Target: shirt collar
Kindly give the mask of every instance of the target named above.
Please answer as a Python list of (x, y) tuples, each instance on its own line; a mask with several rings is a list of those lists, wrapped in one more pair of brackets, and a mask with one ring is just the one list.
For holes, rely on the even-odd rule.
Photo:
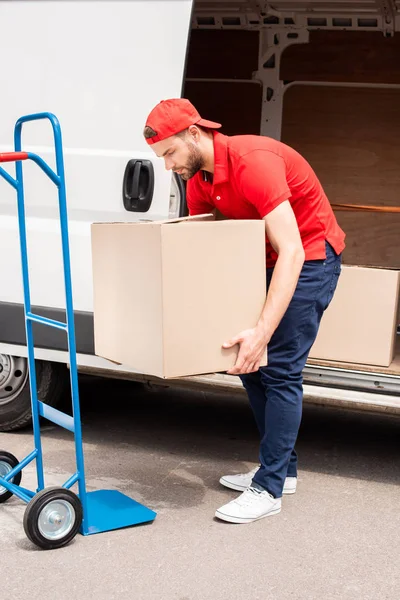
[(229, 177), (228, 156), (228, 137), (222, 134), (217, 132), (213, 132), (214, 140), (213, 138), (214, 148), (214, 169), (213, 184), (216, 185), (228, 181)]

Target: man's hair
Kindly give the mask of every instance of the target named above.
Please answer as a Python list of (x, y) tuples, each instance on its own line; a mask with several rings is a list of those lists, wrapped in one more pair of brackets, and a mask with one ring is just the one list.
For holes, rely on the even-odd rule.
[[(146, 139), (150, 139), (156, 136), (157, 136), (157, 132), (152, 129), (151, 127), (147, 126), (144, 129), (143, 134), (145, 138)], [(182, 131), (175, 134), (177, 137), (181, 137), (182, 138), (186, 137), (188, 131), (188, 127)], [(196, 125), (202, 132), (206, 133), (210, 132), (210, 129), (200, 126)]]
[(146, 126), (144, 129), (143, 136), (144, 134), (145, 139), (149, 139), (156, 136), (157, 134), (158, 133), (151, 128), (152, 127)]

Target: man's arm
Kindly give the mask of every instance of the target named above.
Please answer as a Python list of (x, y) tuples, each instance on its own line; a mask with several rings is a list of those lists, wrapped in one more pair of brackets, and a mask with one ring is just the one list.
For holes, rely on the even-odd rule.
[(257, 371), (262, 363), (265, 356), (266, 348), (288, 307), (294, 293), (304, 261), (304, 251), (296, 219), (289, 201), (284, 201), (268, 214), (264, 218), (267, 236), (278, 256), (271, 281), (265, 306), (258, 323), (255, 328), (243, 332), (223, 345), (224, 348), (229, 348), (237, 344), (241, 345), (235, 367), (228, 372), (232, 374), (243, 374)]
[(305, 255), (296, 219), (290, 204), (287, 200), (264, 218), (268, 238), (278, 256), (268, 293), (267, 301), (258, 325), (262, 330), (268, 343), (286, 311), (293, 296), (304, 261)]

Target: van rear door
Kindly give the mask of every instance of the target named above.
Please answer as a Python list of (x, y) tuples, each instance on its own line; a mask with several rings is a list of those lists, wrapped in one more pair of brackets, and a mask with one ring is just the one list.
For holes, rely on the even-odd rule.
[[(0, 128), (0, 152), (12, 149), (14, 124), (21, 115), (47, 111), (59, 117), (63, 135), (67, 188), (74, 299), (75, 310), (92, 312), (92, 295), (90, 223), (98, 221), (126, 221), (169, 217), (171, 174), (165, 171), (163, 161), (156, 159), (141, 135), (147, 114), (163, 98), (180, 96), (181, 92), (193, 0), (53, 1), (16, 1), (0, 2), (0, 50), (2, 69), (2, 82)], [(64, 308), (64, 296), (56, 189), (34, 164), (24, 163), (32, 305), (55, 308)], [(0, 253), (2, 257), (2, 284), (0, 288), (0, 322), (8, 322), (23, 299), (16, 211), (15, 191), (0, 179)], [(54, 167), (54, 157), (51, 127), (45, 121), (24, 125), (23, 149), (37, 152)], [(154, 190), (147, 207), (135, 200), (134, 165), (131, 160), (141, 160), (139, 194), (142, 199), (154, 180)], [(5, 339), (0, 332), (0, 342), (18, 343), (18, 340)], [(5, 166), (14, 175), (14, 165)], [(125, 175), (125, 198), (122, 190)]]

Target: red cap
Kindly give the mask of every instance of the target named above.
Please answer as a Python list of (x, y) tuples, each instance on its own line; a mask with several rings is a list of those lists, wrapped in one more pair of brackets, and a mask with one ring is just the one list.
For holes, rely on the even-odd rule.
[(147, 143), (151, 145), (179, 133), (192, 125), (197, 125), (213, 129), (221, 128), (221, 124), (203, 119), (193, 105), (187, 99), (182, 98), (178, 99), (169, 99), (161, 102), (152, 110), (147, 119), (146, 125), (152, 128), (158, 135), (146, 139)]

